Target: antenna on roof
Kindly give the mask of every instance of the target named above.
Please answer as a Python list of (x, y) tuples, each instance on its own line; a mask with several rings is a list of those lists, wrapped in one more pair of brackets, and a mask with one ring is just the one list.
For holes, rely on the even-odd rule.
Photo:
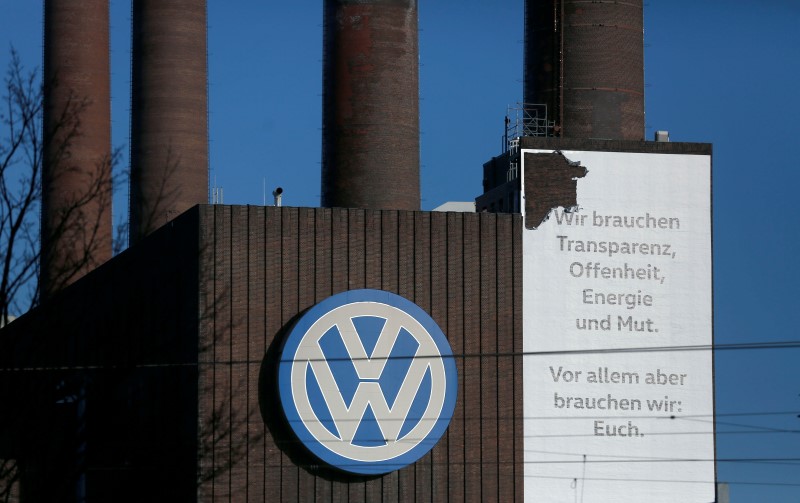
[(216, 181), (216, 174), (214, 177), (214, 182), (212, 190), (212, 199), (211, 204), (223, 204), (223, 188), (217, 186)]

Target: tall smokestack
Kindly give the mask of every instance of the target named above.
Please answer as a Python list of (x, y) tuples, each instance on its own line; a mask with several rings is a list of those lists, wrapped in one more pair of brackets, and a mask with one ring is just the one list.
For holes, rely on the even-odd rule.
[(589, 2), (578, 0), (525, 0), (525, 38), (524, 99), (526, 103), (547, 104), (549, 118), (555, 121), (562, 137), (631, 140), (644, 140), (644, 94), (643, 15), (642, 0), (633, 0), (625, 2)]
[(111, 257), (111, 190), (110, 89), (109, 56), (109, 0), (46, 0), (44, 6), (44, 58), (43, 67), (44, 89), (43, 124), (44, 144), (42, 177), (41, 266), (40, 286), (43, 299), (78, 279)]
[(324, 0), (324, 54), (322, 174), (322, 206), (418, 210), (420, 206), (419, 171), (418, 24), (416, 0)]
[(130, 225), (131, 243), (136, 242), (192, 206), (208, 202), (207, 50), (206, 0), (133, 0), (132, 53), (131, 160)]

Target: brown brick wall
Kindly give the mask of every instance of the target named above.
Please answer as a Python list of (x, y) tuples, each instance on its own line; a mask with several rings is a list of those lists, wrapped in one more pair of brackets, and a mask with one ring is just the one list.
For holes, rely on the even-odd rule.
[(84, 475), (87, 501), (188, 501), (196, 495), (197, 328), (198, 213), (195, 208), (52, 297), (46, 303), (0, 330), (0, 455), (20, 462), (20, 492), (28, 502), (76, 501), (79, 476)]
[[(443, 213), (350, 209), (198, 206), (85, 277), (42, 306), (0, 331), (0, 398), (15, 414), (0, 414), (0, 459), (18, 459), (24, 471), (20, 486), (28, 501), (59, 501), (74, 493), (77, 472), (85, 473), (88, 501), (380, 501), (513, 501), (522, 499), (521, 250), (520, 215)], [(384, 289), (409, 298), (429, 313), (449, 338), (459, 373), (459, 393), (451, 426), (431, 452), (404, 469), (371, 479), (327, 472), (292, 439), (276, 403), (273, 363), (285, 329), (305, 309), (335, 293), (360, 288)], [(65, 395), (84, 393), (86, 415), (78, 414), (78, 402), (64, 403)], [(77, 445), (84, 445), (86, 458), (76, 458)]]
[[(514, 355), (521, 349), (521, 265), (520, 254), (521, 218), (513, 215), (444, 213), (342, 209), (206, 206), (200, 208), (201, 256), (201, 307), (198, 429), (207, 434), (199, 453), (201, 469), (201, 501), (509, 501), (522, 499), (521, 357)], [(446, 333), (457, 359), (459, 391), (455, 415), (448, 430), (433, 450), (413, 465), (381, 477), (359, 478), (327, 472), (303, 451), (280, 426), (268, 361), (276, 354), (282, 332), (299, 313), (335, 293), (356, 288), (384, 289), (409, 298), (428, 312)]]

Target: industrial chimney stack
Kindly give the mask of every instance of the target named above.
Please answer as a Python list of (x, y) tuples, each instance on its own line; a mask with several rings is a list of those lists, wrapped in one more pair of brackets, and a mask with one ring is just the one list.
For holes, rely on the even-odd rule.
[(525, 36), (524, 101), (528, 104), (547, 104), (549, 120), (555, 120), (557, 135), (568, 138), (631, 140), (644, 140), (643, 1), (639, 0), (620, 2), (590, 2), (578, 0), (525, 0)]
[(78, 279), (111, 257), (111, 198), (112, 194), (111, 173), (109, 38), (109, 0), (46, 0), (44, 4), (44, 57), (43, 68), (44, 90), (43, 125), (44, 143), (42, 177), (41, 253), (40, 289), (43, 300)]
[(133, 244), (192, 206), (208, 202), (208, 154), (206, 0), (134, 0), (132, 22), (131, 182), (130, 203), (130, 237)]
[(324, 38), (322, 168), (322, 206), (418, 210), (420, 205), (419, 170), (418, 25), (416, 0), (324, 0)]

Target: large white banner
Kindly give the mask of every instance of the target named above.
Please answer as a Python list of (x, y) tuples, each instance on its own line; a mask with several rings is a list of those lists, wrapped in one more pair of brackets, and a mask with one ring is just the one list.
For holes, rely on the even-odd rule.
[[(523, 298), (525, 502), (632, 503), (710, 503), (715, 499), (714, 427), (712, 352), (707, 349), (712, 343), (711, 198), (711, 156), (607, 152), (563, 151), (565, 169), (553, 168), (552, 151), (523, 150), (522, 195), (530, 200), (556, 187), (560, 194), (549, 211), (531, 212), (532, 200), (522, 201), (527, 210), (523, 240)], [(550, 154), (550, 159), (539, 162), (534, 154)], [(569, 184), (574, 191), (570, 202)]]

